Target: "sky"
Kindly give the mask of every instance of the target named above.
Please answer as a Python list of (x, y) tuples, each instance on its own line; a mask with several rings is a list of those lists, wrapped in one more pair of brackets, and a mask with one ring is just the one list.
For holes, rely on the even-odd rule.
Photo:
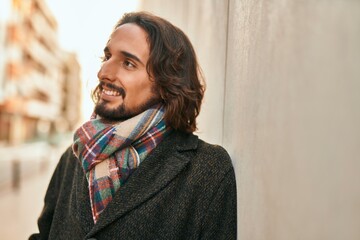
[(82, 112), (84, 120), (89, 119), (93, 109), (93, 104), (90, 97), (91, 90), (97, 85), (97, 73), (101, 63), (100, 58), (108, 38), (114, 26), (124, 13), (137, 10), (139, 4), (137, 0), (51, 0), (45, 0), (50, 10), (55, 17), (58, 24), (58, 34), (60, 46), (65, 50), (76, 53), (81, 66), (83, 86)]

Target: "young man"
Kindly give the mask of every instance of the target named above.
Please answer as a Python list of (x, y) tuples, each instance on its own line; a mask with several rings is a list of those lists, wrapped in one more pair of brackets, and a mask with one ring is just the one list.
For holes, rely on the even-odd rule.
[(84, 124), (75, 132), (73, 145), (62, 156), (49, 185), (45, 199), (45, 205), (38, 222), (40, 233), (31, 235), (30, 239), (199, 239), (236, 239), (236, 188), (234, 172), (229, 156), (223, 148), (206, 143), (193, 134), (196, 129), (196, 118), (199, 113), (204, 90), (200, 71), (192, 45), (184, 33), (166, 20), (144, 12), (126, 14), (116, 25), (105, 47), (102, 66), (98, 73), (99, 83), (93, 95), (96, 104), (93, 118)]

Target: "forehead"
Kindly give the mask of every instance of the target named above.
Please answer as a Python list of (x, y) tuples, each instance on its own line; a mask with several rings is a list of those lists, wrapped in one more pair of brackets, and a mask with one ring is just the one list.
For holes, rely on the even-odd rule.
[(125, 51), (135, 55), (143, 60), (148, 58), (149, 54), (149, 44), (147, 40), (148, 35), (142, 28), (137, 25), (133, 23), (126, 23), (116, 28), (111, 35), (107, 44), (107, 47), (112, 51)]

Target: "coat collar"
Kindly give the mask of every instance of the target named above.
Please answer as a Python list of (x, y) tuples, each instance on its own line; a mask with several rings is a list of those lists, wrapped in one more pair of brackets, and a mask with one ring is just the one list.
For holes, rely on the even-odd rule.
[(186, 134), (174, 131), (174, 132), (161, 142), (145, 160), (141, 164), (137, 169), (129, 178), (124, 186), (120, 188), (112, 200), (101, 214), (98, 221), (87, 235), (87, 237), (91, 237), (105, 227), (117, 219), (125, 215), (133, 209), (142, 204), (157, 193), (181, 172), (191, 159), (185, 154), (180, 153), (196, 149), (198, 144), (198, 137), (192, 134)]

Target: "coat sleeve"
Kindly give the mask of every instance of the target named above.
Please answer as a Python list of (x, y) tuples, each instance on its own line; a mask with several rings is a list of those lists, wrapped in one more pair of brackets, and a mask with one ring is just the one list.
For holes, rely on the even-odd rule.
[(219, 187), (212, 200), (210, 204), (207, 212), (204, 218), (201, 236), (200, 240), (201, 239), (211, 239), (215, 240), (228, 239), (236, 239), (237, 231), (237, 216), (236, 183), (233, 167), (225, 176), (219, 185)]
[(35, 233), (30, 236), (28, 240), (41, 240), (48, 239), (52, 223), (54, 213), (56, 206), (57, 200), (61, 185), (62, 160), (63, 160), (65, 154), (64, 154), (57, 166), (53, 174), (47, 189), (44, 200), (44, 206), (39, 218), (38, 219), (38, 223), (39, 233)]

